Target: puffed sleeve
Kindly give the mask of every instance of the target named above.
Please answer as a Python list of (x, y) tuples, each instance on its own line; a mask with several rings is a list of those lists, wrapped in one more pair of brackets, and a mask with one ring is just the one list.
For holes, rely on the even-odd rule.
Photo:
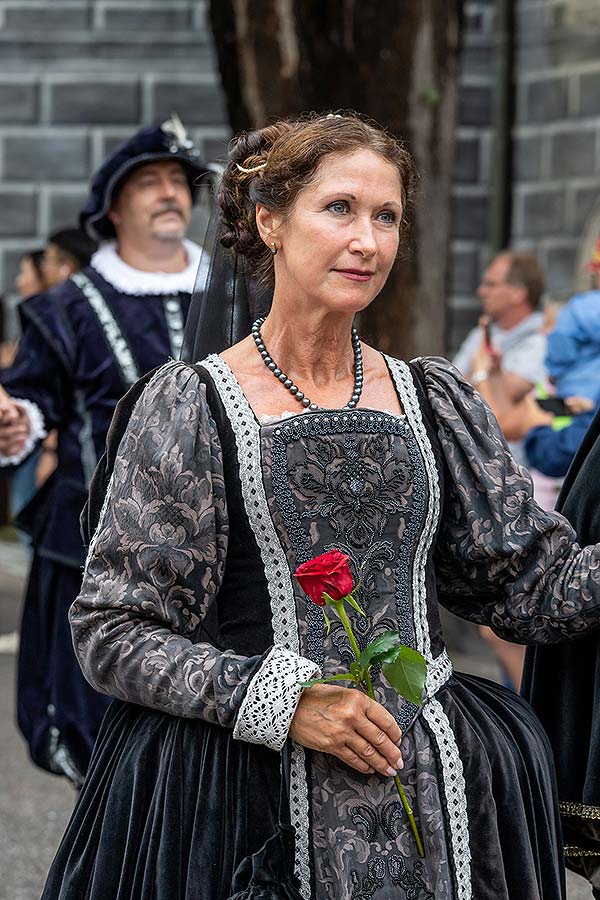
[(580, 635), (600, 626), (600, 544), (581, 549), (576, 543), (574, 530), (561, 514), (543, 511), (534, 501), (531, 480), (526, 470), (517, 464), (510, 453), (493, 414), (480, 396), (445, 359), (423, 359), (427, 393), (436, 421), (444, 462), (444, 500), (435, 557), (440, 602), (465, 619), (490, 625), (502, 638), (523, 643), (549, 643)]
[[(201, 625), (211, 601), (217, 600), (226, 562), (229, 529), (221, 445), (206, 397), (206, 388), (194, 368), (181, 363), (170, 363), (158, 370), (144, 388), (123, 430), (98, 527), (90, 544), (81, 593), (69, 611), (74, 644), (85, 677), (99, 692), (184, 717), (199, 718), (234, 729), (234, 737), (281, 749), (301, 692), (297, 683), (314, 675), (315, 665), (277, 646), (261, 656), (244, 657), (202, 641)], [(269, 710), (268, 697), (263, 696), (264, 720), (253, 729), (245, 719), (261, 700), (261, 690), (269, 692), (275, 685), (279, 694)], [(235, 733), (240, 717), (245, 721)]]

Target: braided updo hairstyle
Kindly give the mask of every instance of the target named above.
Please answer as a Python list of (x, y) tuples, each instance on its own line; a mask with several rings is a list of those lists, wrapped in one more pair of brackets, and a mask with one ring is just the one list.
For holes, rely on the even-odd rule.
[(291, 212), (298, 194), (310, 184), (319, 166), (328, 155), (338, 153), (345, 154), (364, 149), (379, 155), (397, 168), (401, 183), (403, 212), (411, 195), (415, 174), (412, 158), (402, 143), (376, 124), (351, 113), (342, 115), (311, 115), (295, 119), (277, 121), (259, 130), (239, 134), (230, 143), (228, 160), (217, 195), (223, 227), (221, 243), (248, 259), (250, 269), (262, 283), (273, 283), (273, 255), (260, 236), (256, 223), (255, 210), (257, 203), (284, 219)]

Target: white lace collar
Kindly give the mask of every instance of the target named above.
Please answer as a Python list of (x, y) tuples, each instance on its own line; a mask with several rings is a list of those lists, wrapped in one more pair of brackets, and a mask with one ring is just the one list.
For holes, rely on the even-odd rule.
[(122, 293), (134, 295), (155, 294), (168, 294), (182, 292), (192, 293), (201, 256), (202, 247), (188, 240), (183, 240), (188, 259), (188, 265), (184, 270), (175, 273), (151, 272), (136, 269), (129, 265), (118, 255), (115, 241), (103, 243), (91, 258), (91, 266), (107, 281)]

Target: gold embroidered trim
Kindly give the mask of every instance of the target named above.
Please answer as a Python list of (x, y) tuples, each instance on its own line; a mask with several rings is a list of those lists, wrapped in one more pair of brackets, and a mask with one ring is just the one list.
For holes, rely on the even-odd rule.
[(586, 849), (571, 845), (566, 845), (564, 848), (564, 855), (568, 857), (596, 857), (600, 856), (600, 851)]
[(582, 818), (600, 820), (600, 807), (591, 805), (587, 805), (571, 802), (560, 802), (560, 812), (566, 816), (576, 816)]

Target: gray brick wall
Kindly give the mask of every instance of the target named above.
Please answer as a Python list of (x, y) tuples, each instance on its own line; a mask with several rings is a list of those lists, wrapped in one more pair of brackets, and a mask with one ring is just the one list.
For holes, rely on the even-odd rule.
[(572, 290), (578, 278), (577, 261), (582, 235), (600, 191), (600, 60), (597, 53), (600, 40), (600, 5), (583, 0), (518, 0), (517, 101), (514, 141), (516, 166), (513, 187), (514, 206), (512, 228), (513, 243), (537, 253), (546, 270), (549, 292), (559, 294)]
[(488, 255), (487, 240), (489, 229), (491, 196), (490, 179), (493, 146), (492, 117), (495, 77), (495, 27), (496, 21), (495, 0), (478, 0), (465, 3), (465, 35), (460, 67), (455, 160), (452, 199), (451, 256), (449, 291), (448, 348), (451, 353), (476, 319), (477, 311), (476, 289), (479, 282), (480, 272)]
[(225, 112), (205, 20), (205, 0), (0, 0), (0, 292), (11, 293), (20, 253), (43, 244), (48, 231), (73, 224), (85, 197), (88, 177), (109, 150), (143, 124), (160, 121), (175, 109), (203, 147), (207, 160), (222, 155), (228, 135)]
[[(580, 260), (583, 236), (590, 243), (590, 217), (596, 216), (600, 234), (600, 102), (600, 4), (584, 0), (517, 0), (515, 7), (516, 47), (515, 70), (516, 109), (512, 137), (513, 161), (511, 245), (536, 252), (546, 271), (548, 292), (559, 296), (573, 290), (582, 280)], [(467, 30), (462, 65), (457, 154), (453, 194), (452, 267), (448, 345), (450, 352), (478, 318), (479, 306), (475, 293), (480, 273), (489, 254), (490, 169), (494, 137), (490, 124), (495, 78), (495, 0), (467, 4)]]
[[(140, 125), (162, 119), (176, 109), (202, 145), (207, 160), (223, 156), (228, 130), (209, 34), (205, 24), (205, 0), (0, 0), (0, 291), (10, 292), (20, 252), (42, 244), (49, 230), (72, 224), (85, 195), (87, 178), (109, 150)], [(549, 290), (559, 292), (572, 287), (581, 235), (600, 197), (600, 63), (597, 51), (600, 34), (600, 5), (586, 0), (517, 0), (517, 109), (513, 137), (514, 163), (512, 244), (536, 251), (547, 269)], [(477, 283), (488, 256), (494, 138), (492, 120), (496, 72), (496, 0), (468, 0), (465, 6), (465, 36), (461, 62), (456, 154), (453, 188), (448, 350), (452, 351), (478, 316)]]

